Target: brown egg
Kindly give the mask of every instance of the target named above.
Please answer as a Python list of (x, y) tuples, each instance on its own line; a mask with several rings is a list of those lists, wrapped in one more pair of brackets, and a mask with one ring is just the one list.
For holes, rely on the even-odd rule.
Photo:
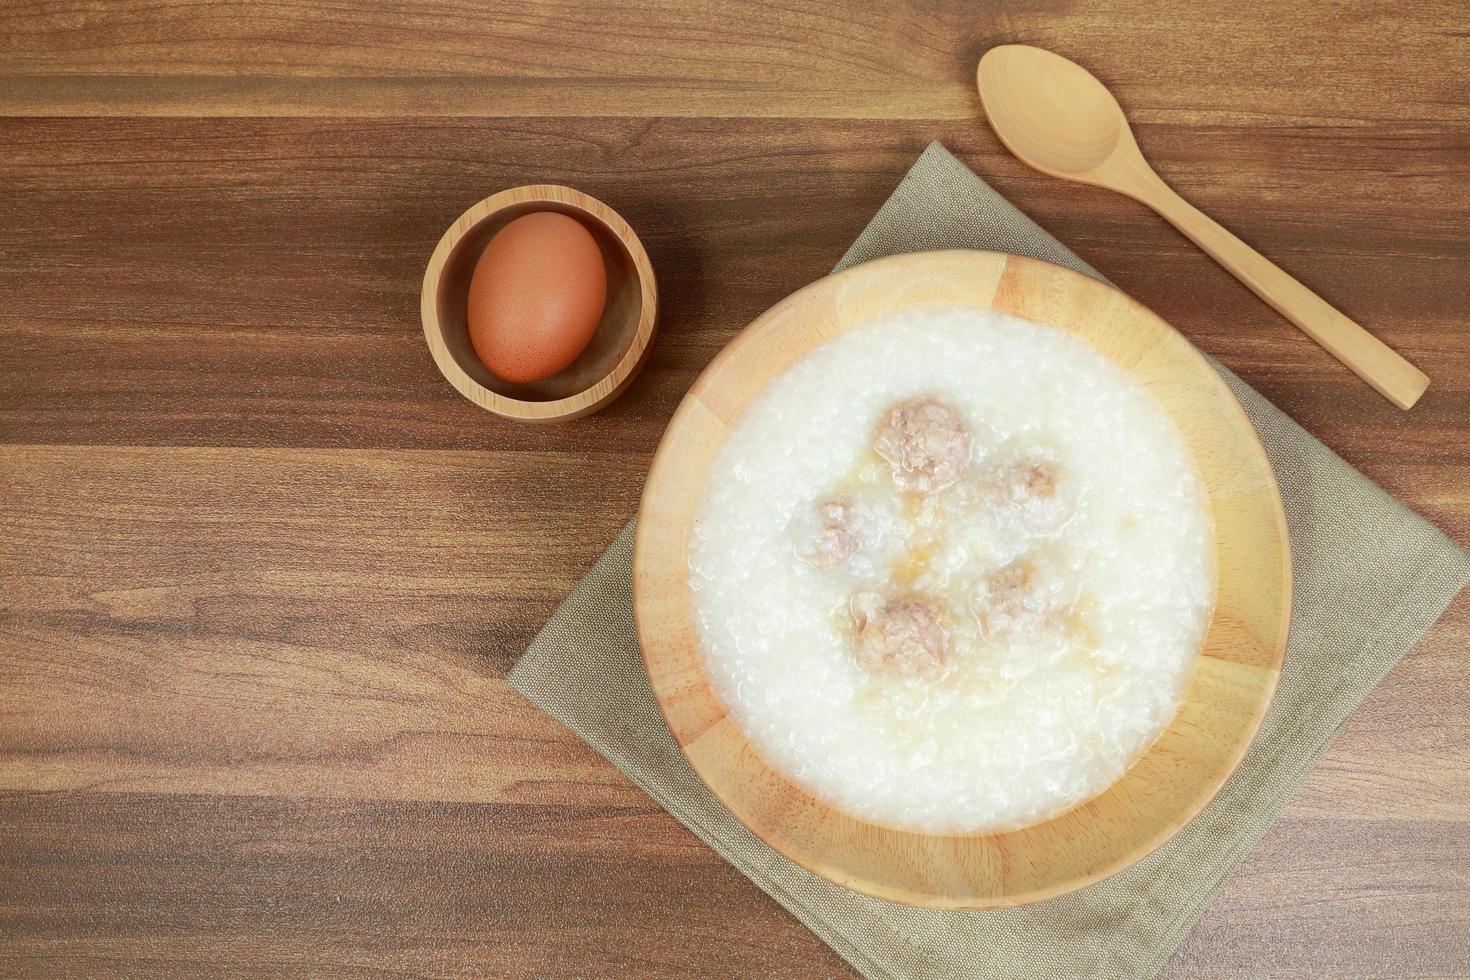
[(568, 367), (589, 343), (601, 317), (606, 300), (606, 272), (600, 250), (591, 233), (575, 218), (554, 211), (526, 214), (509, 222), (492, 238), (479, 259), (470, 284), (467, 317), (469, 339), (478, 357), (490, 371), (506, 381), (525, 383), (545, 379)]

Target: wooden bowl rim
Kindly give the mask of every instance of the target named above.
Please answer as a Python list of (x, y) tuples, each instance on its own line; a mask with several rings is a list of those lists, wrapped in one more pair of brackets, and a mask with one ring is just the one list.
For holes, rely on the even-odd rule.
[[(504, 189), (468, 207), (441, 236), (426, 267), (421, 290), (421, 318), (425, 338), (436, 366), (453, 387), (475, 404), (500, 416), (522, 421), (547, 422), (577, 418), (599, 410), (620, 396), (641, 368), (650, 349), (656, 323), (658, 302), (656, 281), (648, 255), (636, 233), (616, 211), (590, 195), (562, 184), (533, 184)], [(559, 399), (540, 401), (513, 398), (482, 385), (461, 368), (440, 337), (442, 330), (437, 307), (439, 286), (453, 250), (463, 238), (507, 208), (548, 203), (572, 208), (609, 231), (628, 253), (640, 290), (640, 313), (631, 344), (612, 370), (580, 391)]]
[[(641, 655), (655, 701), (676, 744), (705, 787), (757, 838), (803, 868), (855, 892), (905, 905), (931, 908), (972, 910), (1021, 906), (1066, 894), (1120, 873), (1158, 849), (1213, 801), (1254, 743), (1278, 687), (1289, 637), (1293, 599), (1293, 565), (1285, 512), (1276, 475), (1253, 423), (1223, 377), (1199, 350), (1156, 313), (1108, 283), (1044, 260), (991, 250), (943, 249), (893, 255), (862, 263), (812, 282), (777, 302), (738, 333), (703, 370), (677, 408), (656, 451), (641, 500), (634, 540), (632, 585), (635, 623)], [(1183, 812), (1168, 820), (1153, 836), (1088, 873), (1043, 887), (999, 896), (950, 896), (911, 890), (857, 876), (792, 846), (785, 837), (764, 835), (726, 785), (710, 778), (675, 732), (667, 697), (649, 658), (640, 567), (648, 525), (645, 511), (665, 467), (673, 467), (670, 435), (700, 400), (701, 394), (746, 345), (755, 342), (768, 322), (820, 292), (833, 290), (883, 264), (923, 262), (957, 255), (1040, 270), (1086, 289), (1112, 294), (1136, 315), (1183, 340), (1199, 382), (1213, 389), (1223, 400), (1262, 471), (1273, 508), (1281, 561), (1279, 567), (1280, 609), (1263, 691), (1227, 760)], [(1013, 833), (932, 834), (890, 828), (850, 815), (792, 783), (813, 804), (882, 831), (928, 838), (983, 838)], [(1048, 824), (1098, 799), (1096, 795), (1031, 827)], [(754, 754), (760, 755), (737, 724), (744, 745)], [(1155, 749), (1151, 744), (1134, 761), (1134, 765)], [(761, 381), (762, 388), (779, 375), (779, 371)], [(1124, 780), (1127, 771), (1098, 795)], [(709, 683), (701, 663), (701, 679)], [(1203, 654), (1196, 652), (1196, 668)]]

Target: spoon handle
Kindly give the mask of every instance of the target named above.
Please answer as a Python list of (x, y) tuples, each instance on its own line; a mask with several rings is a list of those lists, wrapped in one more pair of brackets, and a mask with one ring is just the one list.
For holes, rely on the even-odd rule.
[(1418, 400), (1430, 383), (1428, 376), (1388, 346), (1188, 202), (1155, 175), (1153, 179), (1134, 187), (1132, 195), (1155, 211), (1239, 279), (1256, 294), (1399, 408), (1408, 409)]

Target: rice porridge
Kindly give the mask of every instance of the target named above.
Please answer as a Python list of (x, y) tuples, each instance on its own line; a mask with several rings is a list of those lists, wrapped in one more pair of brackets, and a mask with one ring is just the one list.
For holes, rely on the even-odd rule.
[(938, 832), (976, 832), (1015, 828), (1049, 818), (1103, 791), (1162, 733), (1178, 707), (1212, 610), (1214, 579), (1208, 506), (1181, 438), (1145, 389), (1083, 341), (1059, 329), (988, 310), (912, 310), (863, 325), (806, 354), (761, 392), (733, 426), (711, 466), (689, 544), (690, 580), (701, 651), (714, 688), (764, 760), (810, 792), (855, 815), (891, 827)]

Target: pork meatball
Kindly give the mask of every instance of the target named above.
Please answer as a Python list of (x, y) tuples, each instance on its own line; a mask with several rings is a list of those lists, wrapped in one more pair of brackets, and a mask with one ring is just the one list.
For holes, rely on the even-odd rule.
[(896, 522), (895, 503), (881, 494), (870, 493), (860, 488), (853, 492), (842, 492), (799, 507), (791, 520), (788, 530), (796, 556), (804, 562), (822, 571), (846, 574), (863, 579), (881, 576), (881, 569), (902, 541)]
[(1075, 587), (1071, 580), (1050, 562), (1033, 554), (1018, 559), (991, 573), (981, 584), (974, 598), (973, 606), (983, 632), (988, 638), (1052, 630), (1064, 624), (1075, 600)]
[(903, 489), (929, 495), (943, 490), (956, 483), (970, 461), (971, 441), (969, 431), (953, 409), (931, 397), (898, 403), (889, 410), (876, 435), (874, 446), (877, 453), (891, 465), (894, 481)]
[(811, 541), (799, 552), (800, 558), (817, 568), (829, 571), (845, 564), (863, 545), (869, 534), (870, 517), (864, 510), (845, 499), (828, 500), (818, 507), (819, 526)]
[(986, 495), (991, 505), (1001, 517), (1035, 533), (1050, 533), (1061, 529), (1072, 517), (1074, 506), (1073, 495), (1063, 482), (1061, 467), (1053, 457), (1039, 450), (1031, 450), (998, 460), (983, 477)]
[(904, 595), (882, 602), (873, 593), (863, 593), (853, 599), (853, 610), (856, 630), (855, 651), (858, 664), (869, 671), (935, 679), (943, 673), (947, 658), (947, 635), (941, 621), (938, 608), (932, 601), (917, 595)]

